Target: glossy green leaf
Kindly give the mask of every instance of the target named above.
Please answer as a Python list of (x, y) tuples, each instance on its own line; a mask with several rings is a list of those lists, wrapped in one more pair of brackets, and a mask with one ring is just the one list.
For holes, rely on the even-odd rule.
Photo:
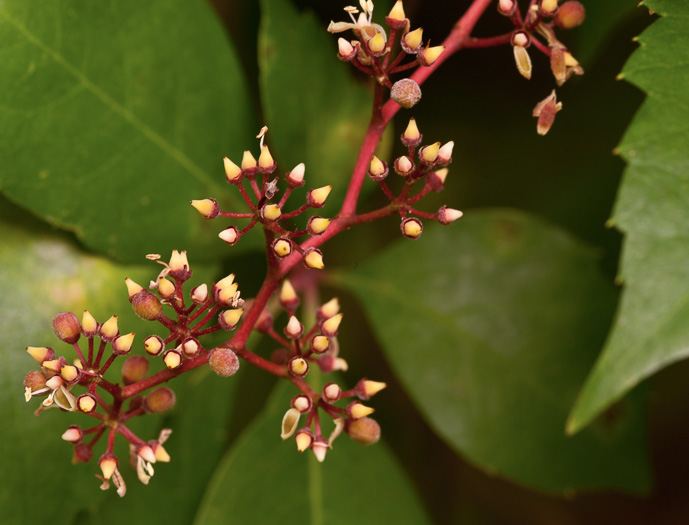
[(314, 188), (330, 184), (333, 190), (325, 209), (335, 211), (345, 190), (365, 134), (371, 110), (371, 97), (363, 85), (354, 81), (350, 65), (337, 60), (337, 35), (329, 34), (310, 12), (298, 13), (288, 0), (261, 0), (262, 18), (259, 39), (259, 55), (261, 95), (267, 125), (269, 129), (268, 142), (283, 171), (291, 170), (299, 162), (305, 162), (307, 187)]
[(640, 46), (625, 66), (621, 77), (635, 84), (647, 93), (647, 98), (619, 146), (619, 151), (628, 163), (611, 222), (626, 234), (619, 279), (625, 286), (616, 320), (604, 350), (582, 391), (568, 423), (568, 431), (575, 432), (644, 379), (669, 364), (689, 356), (689, 268), (686, 262), (689, 257), (688, 210), (689, 182), (689, 108), (686, 101), (689, 84), (689, 73), (685, 65), (689, 60), (689, 35), (686, 30), (689, 5), (683, 2), (649, 1), (643, 9), (652, 8), (662, 16), (639, 37)]
[(5, 51), (0, 67), (0, 90), (3, 94), (0, 153), (5, 162), (0, 177), (0, 190), (47, 221), (73, 231), (89, 247), (127, 261), (138, 261), (147, 253), (169, 253), (171, 249), (208, 245), (217, 250), (225, 246), (213, 234), (224, 227), (209, 228), (189, 205), (189, 199), (213, 197), (230, 206), (240, 200), (225, 183), (221, 156), (238, 153), (254, 132), (251, 122), (247, 93), (238, 62), (224, 32), (209, 5), (203, 1), (129, 0), (44, 2), (36, 0), (7, 0), (0, 5), (0, 47)]
[(324, 525), (342, 524), (425, 523), (429, 521), (403, 471), (383, 442), (367, 447), (354, 443), (343, 433), (336, 441), (321, 465), (309, 450), (302, 455), (298, 453), (293, 439), (282, 442), (280, 438), (280, 427), (282, 418), (296, 389), (291, 385), (284, 382), (277, 387), (266, 408), (236, 443), (219, 465), (205, 499), (195, 520), (195, 525), (207, 525), (231, 523), (280, 523), (286, 525), (306, 523)]
[(561, 492), (576, 489), (613, 488), (637, 491), (648, 487), (642, 420), (630, 403), (620, 407), (615, 416), (572, 439), (564, 435), (565, 418), (601, 345), (614, 307), (614, 292), (598, 271), (595, 255), (563, 232), (519, 212), (488, 211), (467, 216), (448, 228), (429, 228), (417, 242), (400, 242), (353, 272), (343, 276), (338, 281), (355, 291), (371, 319), (390, 364), (426, 419), (441, 437), (473, 463), (490, 472), (542, 490)]

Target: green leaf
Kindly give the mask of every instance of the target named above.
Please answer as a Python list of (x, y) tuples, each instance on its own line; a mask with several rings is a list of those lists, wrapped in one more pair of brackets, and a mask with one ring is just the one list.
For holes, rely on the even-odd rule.
[(685, 65), (689, 60), (689, 35), (686, 30), (689, 8), (685, 2), (649, 1), (644, 4), (662, 16), (639, 37), (640, 47), (629, 60), (620, 76), (644, 90), (647, 98), (617, 149), (628, 164), (610, 223), (626, 233), (619, 279), (625, 286), (616, 320), (604, 350), (583, 389), (568, 422), (568, 431), (575, 432), (582, 428), (604, 409), (658, 370), (689, 355), (689, 268), (686, 262), (689, 257), (689, 211), (686, 204), (689, 197), (689, 113), (686, 94), (689, 89), (689, 73)]
[(357, 270), (337, 280), (355, 291), (369, 316), (393, 370), (436, 432), (474, 464), (492, 473), (546, 491), (611, 488), (638, 491), (649, 486), (641, 417), (629, 403), (619, 408), (614, 417), (571, 439), (564, 435), (565, 419), (579, 388), (600, 347), (614, 307), (614, 294), (601, 275), (593, 254), (562, 231), (515, 211), (488, 211), (470, 215), (448, 228), (429, 228), (415, 244), (401, 241)]
[(226, 524), (230, 520), (239, 523), (280, 523), (285, 525), (306, 523), (324, 525), (342, 524), (425, 523), (429, 521), (403, 472), (383, 442), (367, 447), (354, 443), (344, 433), (338, 438), (322, 464), (318, 462), (310, 451), (299, 454), (292, 439), (282, 442), (279, 437), (282, 417), (289, 406), (289, 401), (296, 391), (292, 385), (284, 382), (275, 389), (267, 407), (236, 443), (220, 463), (194, 523), (198, 525)]
[(89, 247), (127, 261), (137, 261), (148, 252), (168, 253), (173, 249), (208, 245), (217, 250), (224, 246), (209, 229), (189, 204), (189, 199), (211, 197), (231, 206), (240, 201), (224, 181), (222, 155), (238, 153), (253, 132), (247, 92), (238, 62), (222, 28), (206, 1), (126, 0), (91, 3), (75, 0), (48, 3), (35, 0), (6, 0), (0, 7), (0, 47), (6, 52), (0, 68), (0, 89), (3, 94), (0, 154), (5, 161), (0, 178), (0, 189), (15, 201), (53, 224), (73, 231)]
[(261, 95), (267, 125), (269, 129), (268, 140), (276, 158), (286, 172), (301, 162), (305, 162), (307, 187), (314, 188), (331, 184), (333, 189), (324, 210), (331, 211), (340, 203), (353, 168), (366, 131), (371, 110), (371, 96), (363, 86), (355, 82), (351, 75), (351, 66), (337, 60), (337, 35), (329, 34), (311, 13), (298, 13), (288, 0), (261, 0), (262, 18), (259, 37), (259, 56)]

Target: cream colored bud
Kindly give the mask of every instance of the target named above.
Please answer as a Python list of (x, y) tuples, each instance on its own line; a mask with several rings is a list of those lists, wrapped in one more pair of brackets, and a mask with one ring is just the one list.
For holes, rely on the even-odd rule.
[(218, 237), (228, 244), (233, 245), (238, 241), (239, 237), (239, 233), (236, 227), (230, 226), (218, 234)]
[(26, 348), (27, 353), (39, 364), (45, 363), (44, 362), (48, 357), (55, 353), (49, 348), (47, 347), (32, 347), (30, 346)]
[(431, 163), (435, 162), (439, 155), (440, 148), (441, 142), (437, 142), (431, 145), (426, 146), (421, 149), (420, 154), (421, 159), (427, 163)]
[(449, 172), (449, 168), (444, 168), (437, 170), (434, 172), (436, 176), (440, 179), (441, 183), (445, 184), (444, 183), (446, 179)]
[(408, 125), (403, 134), (403, 138), (407, 141), (414, 142), (420, 139), (421, 135), (414, 118), (410, 118)]
[(191, 357), (197, 355), (201, 348), (198, 343), (194, 339), (190, 339), (183, 342), (181, 346), (182, 346), (182, 351), (185, 356)]
[(418, 28), (413, 31), (406, 33), (402, 39), (405, 45), (412, 50), (415, 50), (421, 47), (422, 41), (422, 36), (423, 32), (422, 28)]
[(169, 280), (165, 278), (161, 278), (158, 282), (158, 291), (161, 296), (165, 298), (170, 298), (174, 296), (176, 289), (174, 284)]
[(291, 254), (292, 250), (292, 246), (291, 242), (287, 239), (282, 238), (274, 241), (272, 247), (273, 251), (277, 257), (282, 258), (287, 256)]
[(318, 335), (312, 339), (311, 348), (315, 353), (320, 354), (325, 353), (330, 347), (330, 342), (328, 336)]
[(77, 401), (77, 406), (80, 411), (84, 413), (92, 413), (97, 408), (97, 403), (94, 397), (89, 394), (84, 394), (79, 397)]
[(324, 461), (328, 448), (328, 442), (317, 440), (312, 443), (311, 447), (317, 460), (322, 463)]
[(258, 160), (258, 166), (263, 169), (269, 169), (275, 166), (275, 162), (271, 154), (267, 145), (264, 145), (261, 150), (261, 153)]
[(227, 181), (231, 183), (238, 182), (241, 178), (241, 168), (238, 166), (227, 157), (223, 158), (225, 172)]
[(517, 46), (526, 47), (529, 43), (529, 38), (528, 36), (525, 32), (522, 31), (515, 33), (512, 39), (512, 43)]
[(174, 350), (170, 350), (165, 353), (163, 357), (163, 361), (165, 365), (168, 369), (176, 369), (182, 365), (182, 356), (178, 351)]
[(331, 185), (322, 187), (309, 191), (309, 199), (312, 206), (318, 207), (322, 206), (325, 202), (332, 189)]
[(44, 368), (48, 370), (50, 370), (56, 373), (60, 372), (61, 364), (59, 359), (52, 359), (50, 360), (46, 360), (41, 363)]
[(300, 163), (289, 173), (288, 177), (288, 181), (294, 184), (300, 184), (304, 181), (305, 169), (305, 163)]
[(405, 20), (406, 16), (404, 11), (403, 6), (402, 0), (397, 0), (397, 1), (392, 8), (387, 17), (393, 20), (401, 21)]
[(298, 338), (304, 331), (304, 327), (295, 316), (291, 316), (288, 321), (285, 331), (286, 335), (290, 338)]
[(243, 313), (244, 309), (242, 308), (235, 309), (227, 310), (220, 314), (223, 322), (226, 326), (222, 328), (229, 329), (233, 329), (239, 322)]
[(284, 304), (288, 304), (299, 300), (295, 290), (291, 283), (288, 279), (284, 279), (281, 289), (280, 294), (280, 301)]
[(169, 454), (167, 452), (163, 447), (162, 445), (158, 444), (155, 448), (154, 452), (155, 454), (156, 460), (162, 462), (170, 462), (171, 459)]
[(144, 341), (144, 348), (147, 354), (152, 356), (156, 356), (160, 354), (164, 349), (164, 345), (161, 339), (157, 336), (148, 336)]
[(193, 302), (198, 303), (204, 303), (208, 298), (208, 286), (204, 283), (194, 288), (191, 293), (191, 298)]
[(276, 204), (266, 204), (261, 210), (261, 214), (263, 218), (269, 221), (275, 221), (279, 219), (282, 215), (281, 208)]
[(235, 274), (232, 273), (223, 278), (216, 283), (216, 288), (221, 289), (226, 288), (233, 285), (234, 284)]
[(189, 264), (187, 258), (186, 251), (179, 252), (178, 250), (173, 250), (169, 263), (170, 271), (184, 271), (189, 269)]
[(129, 278), (125, 278), (125, 283), (127, 287), (128, 293), (130, 299), (135, 295), (144, 290), (144, 288)]
[(344, 358), (338, 357), (334, 360), (333, 369), (333, 370), (337, 370), (345, 372), (348, 371), (348, 364), (347, 362)]
[(113, 350), (119, 355), (128, 354), (131, 350), (134, 340), (135, 334), (134, 332), (117, 337), (113, 343)]
[(433, 64), (440, 56), (445, 50), (445, 46), (435, 46), (433, 47), (428, 47), (421, 53), (423, 65), (429, 66)]
[(372, 38), (368, 40), (368, 47), (371, 52), (376, 54), (381, 53), (385, 50), (386, 40), (382, 33), (377, 32)]
[(241, 165), (241, 170), (247, 170), (255, 168), (257, 165), (257, 163), (250, 151), (244, 151), (242, 160)]
[(302, 377), (306, 375), (309, 369), (309, 364), (304, 358), (300, 357), (293, 357), (289, 362), (288, 368), (291, 373), (296, 376)]
[(579, 62), (567, 51), (565, 51), (564, 54), (565, 61), (565, 65), (568, 67), (575, 67), (579, 66)]
[(233, 304), (232, 303), (238, 290), (238, 283), (233, 283), (233, 284), (220, 288), (217, 295), (218, 301), (225, 305)]
[(72, 365), (66, 365), (61, 367), (60, 372), (61, 376), (65, 382), (69, 383), (73, 381), (79, 377), (79, 370), (76, 366)]
[(217, 216), (218, 212), (218, 206), (217, 202), (212, 199), (203, 199), (199, 200), (191, 200), (191, 205), (204, 217), (209, 219)]
[(344, 314), (340, 313), (327, 319), (323, 322), (321, 326), (321, 330), (324, 335), (332, 337), (336, 335), (342, 320)]
[(371, 407), (366, 406), (359, 402), (354, 402), (348, 407), (348, 411), (351, 417), (356, 420), (368, 416), (376, 411)]
[(330, 220), (325, 218), (319, 217), (313, 217), (309, 222), (309, 228), (310, 232), (314, 235), (319, 235), (325, 232), (328, 227), (330, 223)]
[(454, 146), (454, 141), (449, 141), (441, 147), (438, 153), (438, 158), (441, 162), (445, 163), (451, 160), (453, 150)]
[(318, 313), (319, 317), (325, 319), (330, 318), (338, 314), (340, 310), (340, 306), (338, 298), (334, 297), (319, 308)]
[(94, 317), (85, 309), (82, 317), (81, 324), (81, 328), (85, 335), (90, 335), (96, 332), (98, 327), (98, 324)]
[(307, 267), (313, 269), (318, 269), (320, 270), (324, 268), (323, 257), (319, 250), (315, 249), (311, 249), (307, 251), (304, 257), (304, 262)]
[(397, 159), (396, 166), (398, 171), (402, 174), (408, 174), (413, 168), (413, 164), (407, 156), (402, 156)]
[(370, 397), (376, 394), (387, 387), (387, 384), (384, 382), (380, 382), (368, 380), (363, 380), (363, 389), (366, 396)]
[(354, 49), (350, 42), (343, 38), (338, 38), (338, 53), (340, 57), (349, 57), (354, 51)]
[(102, 471), (104, 479), (109, 480), (112, 476), (117, 468), (117, 461), (113, 458), (108, 458), (100, 459), (99, 466)]
[(385, 172), (385, 166), (383, 162), (379, 158), (374, 155), (371, 160), (369, 168), (369, 172), (373, 175), (380, 176)]
[(303, 452), (309, 448), (313, 442), (313, 437), (310, 433), (306, 432), (298, 432), (295, 437), (297, 448), (300, 453)]
[(423, 230), (422, 222), (417, 219), (413, 218), (407, 218), (402, 223), (402, 231), (403, 235), (409, 238), (413, 239), (417, 239), (421, 234)]
[(541, 0), (540, 6), (542, 10), (548, 13), (552, 13), (556, 11), (558, 8), (558, 0)]
[(105, 338), (114, 339), (118, 335), (119, 331), (118, 327), (117, 316), (113, 314), (100, 328), (100, 335)]
[(60, 387), (64, 385), (64, 381), (60, 375), (56, 375), (46, 381), (46, 386), (52, 390), (56, 390), (60, 388)]

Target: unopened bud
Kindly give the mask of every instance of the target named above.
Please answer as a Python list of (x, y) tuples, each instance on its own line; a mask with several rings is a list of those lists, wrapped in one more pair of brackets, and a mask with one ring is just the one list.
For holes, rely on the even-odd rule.
[(160, 337), (156, 335), (148, 336), (144, 341), (144, 348), (147, 354), (154, 357), (159, 355), (165, 350), (163, 341)]
[(156, 463), (156, 457), (151, 446), (147, 444), (145, 444), (137, 448), (136, 454), (140, 457), (145, 461), (152, 463)]
[(163, 356), (163, 361), (166, 367), (172, 370), (178, 368), (182, 365), (183, 361), (182, 355), (180, 351), (175, 349), (166, 351)]
[(557, 12), (558, 8), (558, 0), (540, 0), (539, 5), (539, 11), (542, 16), (552, 16)]
[(442, 224), (446, 225), (451, 223), (463, 216), (463, 212), (459, 210), (445, 207), (447, 206), (442, 206), (438, 212), (438, 221)]
[(294, 288), (289, 279), (284, 279), (282, 284), (279, 298), (282, 305), (285, 309), (290, 310), (296, 309), (299, 303), (299, 299)]
[(562, 4), (553, 20), (556, 26), (566, 29), (569, 29), (581, 25), (585, 19), (585, 8), (579, 1), (567, 1)]
[(314, 436), (312, 431), (307, 428), (303, 428), (296, 432), (295, 439), (297, 446), (298, 451), (301, 453), (310, 448), (314, 440)]
[(60, 388), (60, 387), (64, 385), (64, 381), (60, 375), (55, 375), (46, 381), (46, 386), (52, 390), (56, 390)]
[(374, 36), (367, 41), (368, 50), (372, 56), (379, 56), (384, 54), (386, 46), (386, 39), (382, 32), (376, 32)]
[(272, 246), (273, 253), (279, 258), (284, 258), (292, 253), (292, 244), (290, 240), (286, 238), (278, 238), (273, 241)]
[(209, 358), (208, 360), (211, 370), (221, 377), (232, 377), (238, 370), (240, 365), (238, 357), (232, 349), (224, 346), (213, 348), (209, 354)]
[(529, 47), (531, 43), (531, 39), (530, 35), (526, 32), (522, 30), (518, 30), (513, 32), (511, 38), (511, 44), (514, 46)]
[(46, 386), (46, 378), (42, 371), (32, 370), (26, 374), (23, 380), (23, 385), (26, 392), (26, 401), (29, 401), (32, 395), (39, 395), (34, 393), (45, 389), (44, 395), (48, 395), (48, 390)]
[(354, 420), (360, 419), (367, 416), (371, 414), (375, 411), (374, 409), (365, 405), (358, 401), (353, 401), (348, 405), (346, 410), (349, 417)]
[(304, 358), (299, 356), (295, 356), (290, 359), (288, 363), (288, 369), (291, 374), (298, 377), (304, 377), (308, 373), (309, 367), (309, 363)]
[(250, 151), (244, 151), (242, 160), (241, 165), (241, 170), (248, 171), (253, 170), (257, 167), (257, 163)]
[(89, 393), (86, 393), (79, 396), (76, 401), (76, 405), (78, 410), (84, 413), (90, 413), (94, 412), (97, 407), (97, 402), (96, 397)]
[(330, 300), (319, 307), (317, 311), (317, 316), (318, 320), (324, 320), (332, 317), (336, 315), (340, 312), (340, 306), (338, 298), (335, 297)]
[(437, 142), (427, 146), (422, 147), (419, 152), (419, 157), (422, 162), (428, 164), (432, 164), (438, 159), (440, 148), (441, 142)]
[(401, 230), (404, 236), (411, 239), (415, 239), (419, 238), (423, 231), (423, 226), (420, 220), (413, 218), (407, 218), (402, 221), (401, 226)]
[(307, 204), (312, 207), (316, 208), (320, 208), (324, 205), (327, 198), (331, 191), (332, 186), (330, 185), (315, 189), (309, 191), (307, 195)]
[(330, 342), (328, 336), (318, 335), (312, 338), (311, 343), (311, 349), (314, 353), (319, 354), (325, 353), (329, 350), (330, 346)]
[(271, 154), (267, 145), (264, 145), (261, 150), (261, 153), (258, 160), (258, 168), (261, 173), (271, 173), (276, 169), (276, 164)]
[(328, 442), (323, 439), (325, 438), (319, 438), (314, 440), (311, 447), (317, 460), (322, 463), (324, 460), (329, 446)]
[(511, 16), (515, 13), (517, 6), (516, 1), (512, 0), (499, 0), (498, 7), (498, 12), (505, 16)]
[(143, 356), (135, 355), (127, 358), (122, 367), (122, 378), (125, 385), (129, 385), (137, 382), (145, 378), (148, 374), (150, 367), (149, 360)]
[(370, 445), (376, 443), (380, 438), (381, 431), (378, 423), (374, 420), (367, 417), (366, 417), (352, 421), (348, 421), (345, 428), (345, 431), (351, 439), (358, 443), (365, 445)]
[(175, 404), (175, 394), (169, 387), (161, 386), (152, 391), (144, 398), (143, 405), (144, 410), (148, 413), (160, 413), (165, 412), (173, 408)]
[(406, 26), (406, 16), (404, 11), (403, 6), (402, 0), (397, 0), (393, 6), (391, 10), (385, 19), (387, 25), (393, 29), (400, 29)]
[(133, 332), (128, 334), (119, 336), (113, 341), (112, 346), (113, 353), (117, 355), (126, 355), (130, 353), (135, 335)]
[(241, 181), (242, 171), (240, 167), (238, 166), (227, 157), (224, 157), (224, 167), (227, 181), (232, 184), (237, 184)]
[(371, 179), (377, 182), (385, 179), (388, 174), (388, 168), (385, 162), (381, 161), (379, 158), (374, 155), (370, 163), (368, 172)]
[(313, 405), (312, 399), (308, 396), (304, 394), (299, 394), (293, 398), (291, 402), (291, 406), (297, 410), (302, 414), (308, 413), (312, 409)]
[(152, 293), (146, 290), (143, 290), (130, 299), (135, 314), (144, 320), (151, 321), (157, 320), (162, 314), (162, 305), (159, 299)]
[(405, 52), (409, 54), (412, 54), (420, 51), (422, 43), (422, 36), (423, 32), (422, 28), (418, 28), (413, 31), (404, 34), (401, 40), (401, 45)]
[(338, 58), (344, 61), (348, 61), (352, 60), (355, 56), (355, 50), (353, 46), (347, 40), (343, 38), (338, 38)]
[(315, 248), (310, 248), (305, 252), (304, 257), (304, 263), (307, 268), (312, 269), (316, 269), (320, 270), (324, 268), (323, 257), (322, 252)]
[(79, 381), (81, 376), (81, 372), (79, 368), (73, 365), (63, 365), (60, 370), (60, 375), (66, 384), (73, 384)]
[(335, 383), (332, 382), (325, 385), (322, 390), (322, 398), (324, 402), (329, 403), (334, 403), (340, 399), (342, 392), (341, 387)]
[(41, 364), (45, 361), (52, 360), (55, 358), (55, 353), (51, 348), (47, 347), (32, 347), (30, 346), (26, 348), (27, 353), (39, 364)]
[(99, 333), (99, 337), (104, 341), (108, 342), (112, 342), (119, 334), (117, 319), (117, 315), (113, 315), (104, 323), (100, 326)]
[(170, 456), (161, 444), (157, 442), (149, 442), (154, 452), (156, 460), (159, 462), (170, 462), (171, 458)]
[(402, 143), (406, 146), (416, 146), (421, 143), (422, 136), (414, 118), (410, 118), (408, 125), (401, 137)]
[(367, 379), (361, 379), (357, 384), (355, 389), (359, 398), (366, 400), (379, 392), (387, 387), (387, 384), (383, 382), (372, 381)]
[(328, 337), (332, 337), (336, 336), (343, 317), (342, 312), (323, 321), (321, 325), (321, 330), (322, 334)]
[(308, 232), (312, 235), (320, 235), (324, 233), (330, 224), (330, 220), (319, 216), (315, 216), (310, 218), (307, 224), (307, 228)]
[(97, 332), (98, 328), (98, 324), (94, 317), (85, 309), (82, 316), (81, 325), (81, 329), (82, 333), (85, 337), (90, 338), (94, 336)]
[(207, 285), (205, 283), (196, 287), (191, 290), (191, 300), (196, 304), (202, 304), (207, 300), (209, 296), (208, 289)]
[(440, 56), (445, 50), (445, 46), (441, 46), (429, 47), (425, 48), (423, 52), (418, 55), (419, 59), (419, 63), (423, 66), (431, 66)]
[(277, 221), (281, 217), (282, 213), (281, 208), (276, 204), (273, 203), (264, 205), (261, 209), (261, 215), (265, 220), (270, 221)]
[(304, 163), (300, 163), (290, 172), (286, 176), (287, 181), (290, 186), (295, 187), (302, 186), (304, 183), (305, 167)]
[(408, 109), (412, 107), (418, 103), (422, 96), (421, 89), (415, 81), (409, 78), (405, 78), (398, 81), (393, 84), (390, 94), (392, 100), (401, 106)]
[(454, 146), (454, 141), (449, 141), (439, 149), (437, 160), (442, 164), (446, 164), (450, 162), (452, 158), (452, 154)]
[(234, 309), (226, 310), (219, 314), (219, 323), (222, 329), (228, 331), (234, 330), (239, 322), (244, 311), (244, 308), (238, 308)]
[(82, 441), (83, 437), (83, 430), (78, 426), (73, 425), (73, 426), (68, 427), (66, 431), (62, 434), (61, 438), (64, 440), (76, 445)]
[(117, 469), (118, 465), (118, 460), (114, 455), (110, 454), (104, 454), (99, 461), (99, 466), (103, 474), (103, 479), (109, 480)]
[(290, 339), (296, 339), (300, 337), (304, 332), (304, 327), (293, 314), (289, 319), (288, 323), (284, 330), (285, 335)]
[(414, 169), (414, 164), (408, 156), (401, 156), (395, 160), (394, 166), (396, 173), (402, 176), (406, 176), (410, 174)]
[(181, 346), (181, 350), (185, 357), (190, 357), (190, 358), (195, 356), (200, 352), (202, 348), (198, 341), (194, 338), (190, 337), (184, 340)]
[(77, 342), (81, 335), (81, 327), (78, 318), (71, 312), (62, 312), (55, 316), (52, 321), (52, 329), (56, 336), (62, 341), (69, 344), (73, 344)]
[(218, 216), (219, 210), (218, 202), (213, 199), (207, 198), (208, 199), (196, 200), (191, 200), (190, 203), (201, 215), (207, 219), (212, 219)]

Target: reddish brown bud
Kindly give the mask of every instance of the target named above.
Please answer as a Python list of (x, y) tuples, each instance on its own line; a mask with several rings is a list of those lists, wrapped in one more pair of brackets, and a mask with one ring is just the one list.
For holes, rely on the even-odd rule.
[[(46, 389), (46, 378), (44, 374), (40, 371), (35, 370), (27, 373), (24, 378), (23, 385), (25, 389), (29, 388), (31, 392), (35, 392), (39, 390)], [(46, 391), (43, 395), (47, 395), (50, 392)]]
[(157, 388), (151, 392), (145, 397), (143, 405), (145, 411), (149, 413), (159, 413), (166, 412), (175, 406), (175, 394), (170, 388), (162, 386)]
[(579, 1), (567, 1), (562, 4), (553, 20), (556, 26), (566, 29), (577, 27), (583, 23), (586, 15), (584, 6)]
[(222, 377), (232, 377), (238, 370), (240, 365), (238, 357), (232, 349), (220, 346), (210, 351), (208, 360), (210, 368), (218, 375)]
[(422, 95), (421, 90), (417, 83), (413, 79), (406, 78), (398, 81), (393, 84), (390, 94), (391, 99), (402, 107), (408, 109), (417, 104), (420, 100)]
[(148, 374), (150, 366), (149, 360), (143, 356), (129, 356), (125, 361), (122, 368), (122, 376), (124, 384), (127, 385), (137, 382), (145, 378)]
[(52, 328), (56, 336), (61, 340), (69, 344), (73, 344), (77, 342), (81, 335), (81, 326), (76, 315), (71, 312), (62, 312), (55, 316), (52, 321)]
[(91, 459), (93, 455), (93, 451), (87, 444), (83, 443), (78, 443), (74, 448), (74, 452), (72, 460), (72, 463), (88, 463)]
[(375, 420), (365, 417), (360, 419), (352, 421), (347, 421), (345, 428), (345, 432), (349, 435), (350, 438), (358, 443), (365, 445), (370, 445), (375, 443), (379, 440), (381, 432), (379, 424)]
[(162, 313), (162, 306), (159, 299), (152, 293), (146, 290), (142, 290), (142, 291), (133, 296), (131, 300), (133, 309), (137, 316), (145, 320), (152, 321), (158, 319)]

